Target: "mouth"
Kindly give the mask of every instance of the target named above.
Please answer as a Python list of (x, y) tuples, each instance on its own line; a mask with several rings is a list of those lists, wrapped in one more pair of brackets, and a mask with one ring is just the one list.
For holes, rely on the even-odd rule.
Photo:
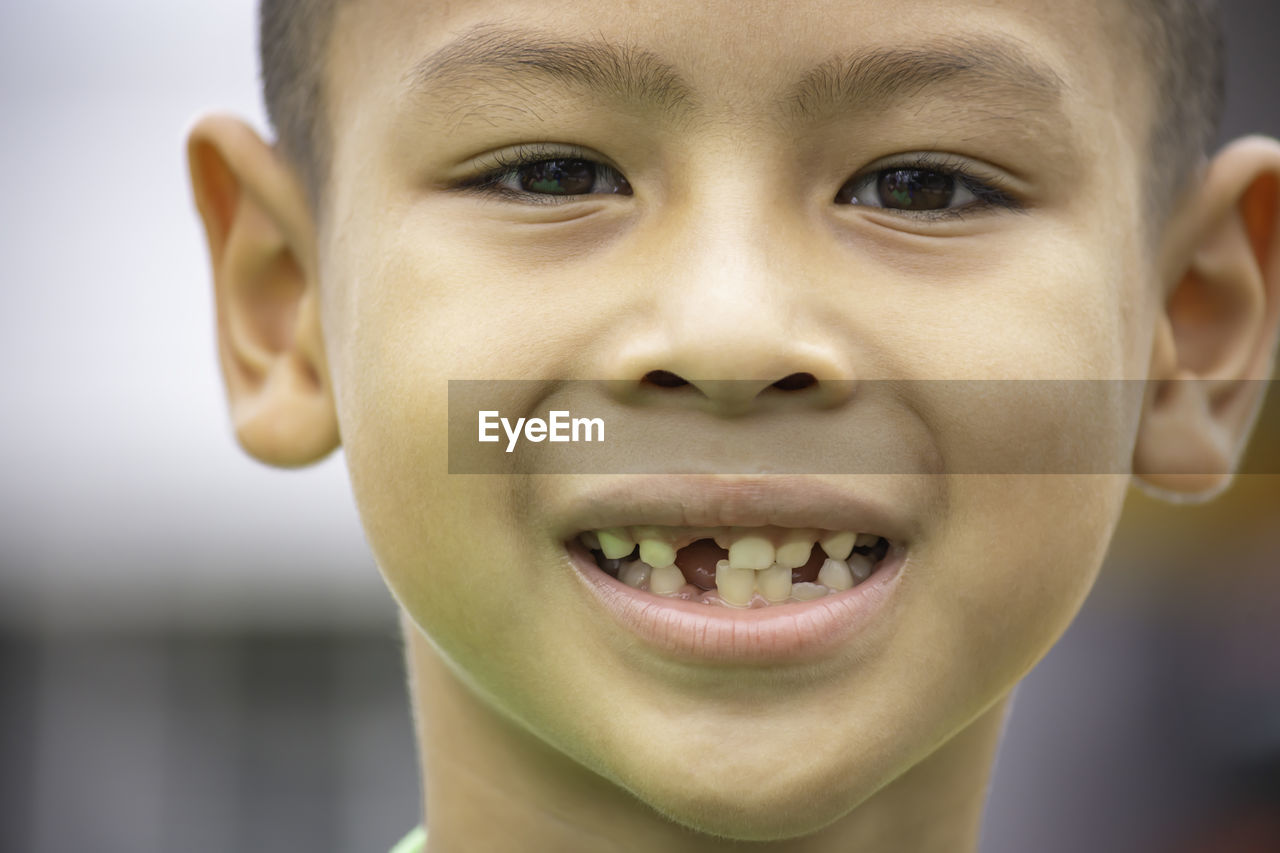
[(605, 636), (615, 636), (618, 627), (661, 655), (687, 663), (791, 664), (852, 654), (855, 649), (867, 654), (889, 637), (889, 613), (915, 541), (920, 537), (920, 504), (909, 492), (884, 493), (876, 499), (812, 478), (744, 478), (671, 476), (616, 480), (570, 498), (556, 536), (585, 591), (601, 607)]
[(658, 597), (738, 609), (783, 607), (838, 594), (864, 583), (883, 565), (894, 544), (878, 533), (807, 528), (761, 527), (707, 527), (633, 526), (581, 531), (572, 543), (587, 551), (597, 569), (627, 586)]

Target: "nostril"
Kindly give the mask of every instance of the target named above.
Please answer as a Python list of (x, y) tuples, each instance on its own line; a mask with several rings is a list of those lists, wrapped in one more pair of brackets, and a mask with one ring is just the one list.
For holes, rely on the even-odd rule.
[(773, 383), (772, 387), (776, 388), (783, 391), (797, 391), (806, 389), (817, 384), (816, 378), (813, 374), (806, 372), (797, 372), (789, 375)]
[(642, 379), (642, 384), (648, 384), (662, 388), (675, 388), (688, 385), (688, 382), (676, 374), (665, 370), (654, 370), (647, 373)]

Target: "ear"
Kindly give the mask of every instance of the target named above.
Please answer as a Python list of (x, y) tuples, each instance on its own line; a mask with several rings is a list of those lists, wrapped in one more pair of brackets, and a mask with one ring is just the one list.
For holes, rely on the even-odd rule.
[(1164, 309), (1158, 319), (1149, 386), (1135, 449), (1134, 472), (1139, 481), (1172, 499), (1205, 499), (1228, 487), (1257, 415), (1273, 366), (1280, 313), (1280, 143), (1257, 136), (1233, 142), (1212, 161), (1201, 183), (1171, 220), (1160, 254), (1163, 269), (1171, 270)]
[(245, 123), (231, 117), (211, 116), (200, 119), (189, 132), (187, 149), (194, 199), (205, 226), (213, 273), (220, 361), (237, 440), (248, 453), (269, 465), (301, 466), (323, 458), (340, 444), (336, 414), (322, 340), (317, 288), (314, 223), (302, 186), (286, 162)]

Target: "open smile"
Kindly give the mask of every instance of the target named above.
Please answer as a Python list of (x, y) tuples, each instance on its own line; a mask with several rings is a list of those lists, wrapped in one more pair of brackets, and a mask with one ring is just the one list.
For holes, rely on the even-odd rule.
[(582, 532), (576, 541), (590, 551), (598, 568), (632, 587), (664, 597), (739, 608), (772, 606), (812, 600), (849, 589), (867, 580), (888, 554), (892, 543), (875, 533), (777, 528), (698, 528), (637, 526)]
[[(908, 527), (878, 508), (798, 478), (740, 480), (670, 477), (594, 495), (581, 516), (612, 521), (580, 528), (562, 540), (575, 572), (608, 614), (660, 651), (684, 659), (786, 663), (825, 655), (859, 633), (887, 604), (908, 559)], [(637, 523), (615, 523), (628, 512)], [(796, 523), (803, 517), (812, 518), (812, 527)]]

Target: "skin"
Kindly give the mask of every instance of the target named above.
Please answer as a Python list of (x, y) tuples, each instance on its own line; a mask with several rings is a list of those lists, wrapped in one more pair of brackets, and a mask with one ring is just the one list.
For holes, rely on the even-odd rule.
[[(364, 527), (384, 578), (403, 610), (433, 850), (629, 850), (957, 851), (975, 849), (987, 780), (1011, 690), (1068, 626), (1096, 578), (1132, 478), (1169, 493), (1197, 496), (1223, 488), (1249, 430), (1275, 347), (1280, 274), (1275, 242), (1280, 145), (1258, 138), (1231, 145), (1195, 176), (1169, 216), (1155, 220), (1143, 199), (1151, 94), (1106, 35), (1124, 27), (1113, 3), (813, 1), (779, 8), (763, 2), (380, 2), (345, 5), (327, 68), (334, 158), (321, 203), (313, 209), (289, 165), (239, 121), (212, 115), (194, 127), (189, 145), (195, 195), (210, 238), (224, 373), (236, 432), (249, 453), (276, 465), (306, 464), (343, 445)], [(849, 647), (813, 664), (758, 669), (668, 660), (611, 628), (571, 576), (557, 525), (572, 501), (610, 477), (449, 476), (447, 379), (533, 379), (500, 401), (504, 416), (531, 416), (555, 407), (564, 379), (620, 379), (573, 403), (624, 419), (656, 411), (678, 431), (709, 435), (771, 406), (800, 446), (888, 421), (896, 428), (846, 452), (911, 461), (894, 475), (852, 473), (820, 479), (891, 504), (911, 529), (908, 561), (890, 608)], [(698, 110), (692, 117), (599, 99), (566, 84), (463, 81), (410, 94), (405, 80), (417, 62), (480, 23), (652, 50), (680, 73)], [(1060, 96), (942, 86), (802, 122), (776, 104), (803, 71), (834, 56), (968, 35), (1002, 36), (1062, 83)], [(942, 219), (832, 202), (847, 180), (907, 152), (938, 151), (999, 177), (1022, 209), (977, 209)], [(540, 140), (582, 146), (626, 175), (632, 195), (587, 195), (557, 206), (449, 188), (481, 172), (483, 155)], [(1142, 383), (970, 385), (905, 381), (895, 396), (860, 392), (868, 379), (1145, 379)], [(647, 371), (668, 370), (694, 383), (686, 392), (636, 392)], [(979, 473), (1041, 453), (1058, 474)], [(817, 388), (777, 398), (768, 385), (797, 371), (813, 374)], [(534, 457), (513, 461), (512, 474), (548, 473)], [(661, 459), (662, 430), (637, 452)]]

